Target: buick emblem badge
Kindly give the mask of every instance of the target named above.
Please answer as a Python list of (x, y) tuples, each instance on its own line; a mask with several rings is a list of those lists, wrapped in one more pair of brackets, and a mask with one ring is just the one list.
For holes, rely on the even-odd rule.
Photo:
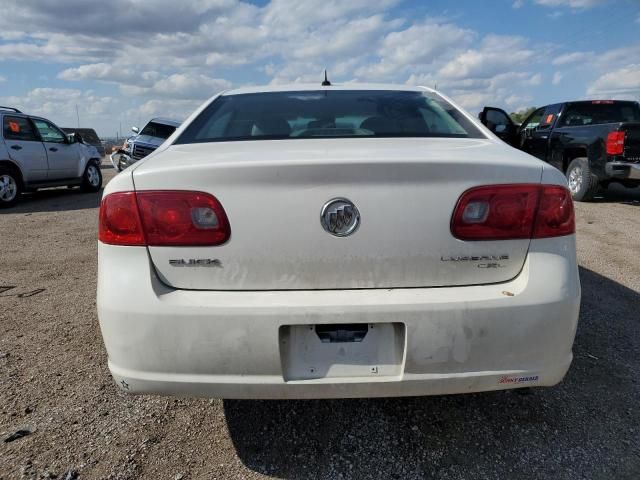
[(360, 215), (358, 210), (354, 204), (349, 200), (345, 198), (334, 198), (326, 203), (322, 208), (320, 218), (323, 229), (333, 235), (339, 237), (345, 237), (350, 235), (356, 231), (360, 222)]

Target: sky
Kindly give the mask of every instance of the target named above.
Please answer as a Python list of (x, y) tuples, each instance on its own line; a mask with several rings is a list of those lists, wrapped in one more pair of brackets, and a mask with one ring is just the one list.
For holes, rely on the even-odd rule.
[(94, 127), (101, 136), (128, 135), (131, 126), (142, 126), (155, 115), (181, 120), (212, 95), (237, 86), (303, 82), (320, 83), (325, 67), (332, 82), (403, 83), (436, 87), (475, 115), (485, 104), (514, 111), (555, 102), (587, 98), (640, 99), (640, 0), (279, 0), (261, 1), (213, 0), (0, 0), (0, 105), (14, 106), (28, 113), (44, 116), (63, 127), (77, 126), (77, 113), (82, 127)]

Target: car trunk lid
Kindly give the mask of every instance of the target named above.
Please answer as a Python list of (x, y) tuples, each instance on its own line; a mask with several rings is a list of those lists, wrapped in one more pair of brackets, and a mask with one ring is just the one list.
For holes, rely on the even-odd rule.
[[(212, 247), (147, 247), (158, 276), (167, 284), (178, 289), (235, 290), (338, 289), (429, 287), (482, 284), (508, 281), (521, 271), (529, 246), (529, 239), (472, 242), (453, 238), (450, 229), (451, 215), (461, 194), (473, 186), (506, 183), (540, 183), (542, 162), (491, 140), (438, 138), (381, 139), (316, 139), (227, 142), (171, 146), (134, 170), (135, 190), (187, 190), (207, 192), (215, 196), (225, 209), (231, 228), (231, 238), (223, 245)], [(360, 213), (360, 226), (349, 236), (337, 237), (324, 230), (320, 216), (323, 206), (333, 198), (349, 199)]]

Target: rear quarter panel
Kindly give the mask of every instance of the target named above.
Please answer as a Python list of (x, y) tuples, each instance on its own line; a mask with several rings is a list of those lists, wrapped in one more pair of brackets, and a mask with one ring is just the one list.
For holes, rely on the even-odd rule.
[(76, 144), (78, 151), (78, 162), (76, 174), (77, 177), (82, 177), (86, 168), (86, 167), (90, 160), (96, 160), (99, 162), (101, 161), (101, 157), (98, 151), (94, 146), (87, 145), (80, 143)]

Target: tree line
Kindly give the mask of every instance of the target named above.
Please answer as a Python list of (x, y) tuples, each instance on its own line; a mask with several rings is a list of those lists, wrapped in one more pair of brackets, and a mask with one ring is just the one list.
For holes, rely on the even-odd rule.
[(536, 110), (537, 107), (530, 107), (526, 109), (518, 111), (519, 112), (512, 112), (511, 111), (510, 116), (514, 122), (519, 124), (523, 122), (532, 112)]

